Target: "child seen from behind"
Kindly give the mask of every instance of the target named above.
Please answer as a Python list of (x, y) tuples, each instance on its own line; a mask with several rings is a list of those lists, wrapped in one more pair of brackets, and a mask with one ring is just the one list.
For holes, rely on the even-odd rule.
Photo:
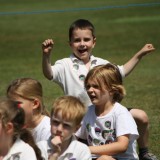
[(19, 160), (30, 160), (28, 159), (35, 160), (43, 160), (41, 156), (41, 153), (39, 149), (34, 142), (34, 140), (31, 134), (25, 127), (25, 115), (24, 111), (21, 107), (20, 108), (18, 103), (13, 101), (9, 99), (1, 99), (0, 102), (0, 160), (12, 160), (10, 159)]

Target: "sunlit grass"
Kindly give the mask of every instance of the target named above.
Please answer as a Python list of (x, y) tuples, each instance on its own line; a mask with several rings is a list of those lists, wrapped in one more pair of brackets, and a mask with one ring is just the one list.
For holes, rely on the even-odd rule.
[[(68, 29), (70, 24), (75, 20), (79, 18), (89, 19), (94, 24), (96, 29), (97, 43), (95, 48), (93, 54), (100, 57), (105, 58), (114, 63), (123, 64), (147, 43), (153, 43), (156, 49), (154, 53), (143, 58), (135, 70), (123, 81), (127, 91), (127, 95), (122, 102), (125, 106), (140, 108), (146, 111), (149, 117), (150, 123), (150, 137), (149, 141), (151, 151), (159, 157), (160, 141), (160, 123), (160, 108), (159, 110), (160, 102), (159, 96), (160, 94), (160, 75), (160, 69), (159, 65), (160, 59), (159, 53), (160, 53), (159, 45), (160, 41), (159, 34), (160, 36), (160, 5), (155, 6), (120, 8), (115, 8), (103, 10), (94, 10), (59, 13), (25, 14), (0, 16), (0, 76), (0, 96), (4, 96), (7, 85), (14, 79), (20, 77), (31, 77), (37, 79), (42, 83), (44, 92), (44, 101), (48, 109), (50, 109), (54, 99), (63, 94), (61, 88), (57, 85), (49, 81), (43, 76), (41, 66), (42, 55), (41, 50), (41, 44), (45, 38), (52, 38), (55, 40), (55, 44), (52, 59), (53, 64), (58, 59), (69, 56), (71, 52), (68, 42)], [(107, 0), (78, 1), (72, 0), (68, 1), (64, 0), (50, 0), (46, 1), (32, 0), (16, 0), (12, 1), (6, 0), (4, 1), (0, 0), (0, 12), (13, 12), (49, 10), (60, 9), (79, 8), (125, 5), (133, 3), (146, 3), (145, 0), (127, 0), (119, 1)], [(156, 1), (148, 0), (147, 3)]]

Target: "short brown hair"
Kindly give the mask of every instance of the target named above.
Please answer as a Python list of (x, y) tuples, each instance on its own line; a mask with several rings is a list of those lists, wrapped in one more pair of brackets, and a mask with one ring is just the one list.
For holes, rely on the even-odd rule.
[(79, 19), (75, 21), (71, 24), (71, 25), (69, 29), (69, 41), (71, 41), (72, 35), (74, 30), (79, 29), (87, 29), (91, 31), (92, 33), (93, 38), (95, 38), (95, 29), (92, 23), (89, 21), (85, 19)]

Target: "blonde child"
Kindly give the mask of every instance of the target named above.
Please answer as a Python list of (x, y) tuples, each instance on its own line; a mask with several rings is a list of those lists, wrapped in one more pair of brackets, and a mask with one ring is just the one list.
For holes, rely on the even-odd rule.
[(18, 102), (20, 106), (24, 109), (25, 113), (25, 123), (26, 127), (30, 129), (35, 140), (37, 142), (39, 141), (48, 139), (50, 136), (50, 118), (48, 115), (44, 115), (47, 113), (43, 103), (43, 92), (41, 83), (34, 79), (30, 78), (20, 78), (12, 81), (9, 85), (7, 89), (7, 97), (13, 100)]
[(86, 109), (86, 108), (80, 100), (75, 97), (71, 96), (64, 96), (55, 100), (55, 101), (51, 110), (51, 137), (47, 140), (49, 141), (44, 141), (38, 142), (38, 145), (41, 150), (43, 156), (45, 160), (57, 160), (72, 160), (70, 159), (77, 160), (91, 160), (91, 154), (89, 148), (84, 144), (76, 140), (74, 134), (80, 126), (81, 121), (85, 113)]
[(25, 115), (24, 110), (20, 107), (19, 107), (18, 103), (8, 99), (0, 99), (0, 160), (12, 160), (10, 159), (19, 160), (30, 160), (28, 159), (37, 160), (42, 160), (41, 154), (39, 149), (34, 142), (33, 138), (31, 134), (24, 126), (25, 119)]
[(92, 154), (95, 159), (102, 155), (106, 155), (111, 156), (119, 160), (138, 160), (138, 156), (136, 152), (136, 140), (138, 137), (138, 133), (136, 124), (133, 118), (126, 108), (119, 103), (123, 98), (125, 94), (125, 90), (122, 84), (122, 78), (118, 68), (109, 63), (105, 65), (100, 65), (90, 70), (85, 80), (85, 87), (88, 94), (91, 100), (93, 105), (89, 106), (88, 111), (85, 116), (81, 127), (76, 134), (77, 137), (83, 139), (87, 140), (90, 150)]
[[(91, 104), (90, 100), (84, 88), (84, 80), (89, 70), (96, 66), (109, 63), (109, 61), (96, 57), (92, 56), (92, 51), (96, 44), (95, 28), (92, 23), (87, 20), (83, 19), (79, 19), (72, 23), (69, 29), (69, 44), (71, 48), (72, 52), (69, 58), (66, 58), (56, 61), (54, 65), (51, 65), (51, 53), (54, 43), (52, 39), (45, 40), (42, 44), (43, 58), (42, 62), (43, 72), (46, 78), (55, 82), (59, 84), (59, 85), (63, 90), (65, 95), (72, 95), (80, 98), (85, 104), (87, 107)], [(149, 133), (148, 124), (148, 116), (143, 110), (130, 108), (130, 111), (135, 120), (138, 125), (138, 129), (140, 136), (138, 140), (139, 149), (140, 155), (139, 155), (141, 160), (156, 160), (156, 157), (148, 152), (148, 137)], [(122, 76), (123, 77), (127, 76), (131, 72), (144, 56), (155, 50), (152, 44), (147, 44), (139, 51), (126, 63), (122, 66), (119, 66), (120, 71)]]

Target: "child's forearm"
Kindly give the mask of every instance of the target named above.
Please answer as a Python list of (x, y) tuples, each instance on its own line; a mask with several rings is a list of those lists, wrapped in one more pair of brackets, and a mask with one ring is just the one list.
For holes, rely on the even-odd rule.
[(100, 146), (89, 146), (89, 148), (92, 154), (100, 155), (104, 155), (113, 156), (113, 155), (121, 153), (126, 151), (128, 147), (129, 143), (129, 140), (128, 135), (123, 135), (125, 136), (121, 136), (117, 138), (117, 141), (109, 144), (105, 144)]
[(128, 62), (124, 64), (124, 70), (125, 76), (128, 76), (133, 70), (139, 62), (141, 59), (141, 57), (139, 57), (136, 55), (134, 55)]
[(122, 145), (120, 145), (116, 142), (114, 143), (109, 144), (98, 146), (89, 146), (89, 148), (92, 154), (101, 155), (106, 155), (110, 156), (121, 153), (126, 151), (127, 148)]
[(122, 146), (124, 145), (120, 145), (116, 142), (114, 143), (109, 144), (98, 146), (89, 146), (89, 148), (92, 154), (101, 155), (106, 155), (110, 156), (121, 153), (126, 151), (127, 148), (125, 147)]
[(53, 78), (53, 75), (51, 67), (50, 57), (47, 55), (43, 55), (42, 61), (42, 65), (43, 73), (46, 78), (50, 80)]
[(143, 48), (132, 57), (128, 62), (124, 64), (124, 70), (125, 76), (129, 75), (139, 62), (140, 62), (141, 58), (149, 53), (150, 53), (155, 50), (155, 49), (152, 44), (146, 44)]

